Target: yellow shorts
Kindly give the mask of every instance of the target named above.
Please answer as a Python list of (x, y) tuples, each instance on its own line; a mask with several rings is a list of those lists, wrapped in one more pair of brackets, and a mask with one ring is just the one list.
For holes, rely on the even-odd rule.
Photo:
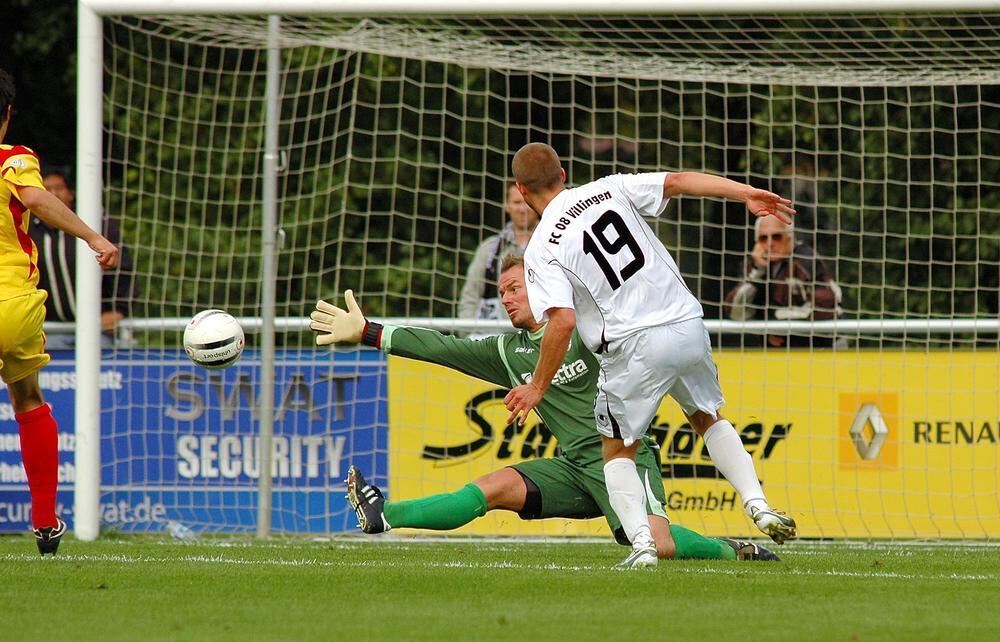
[(47, 293), (42, 289), (37, 291), (0, 302), (0, 376), (6, 384), (10, 384), (21, 380), (38, 371), (50, 361), (50, 356), (44, 352), (45, 336), (43, 329)]

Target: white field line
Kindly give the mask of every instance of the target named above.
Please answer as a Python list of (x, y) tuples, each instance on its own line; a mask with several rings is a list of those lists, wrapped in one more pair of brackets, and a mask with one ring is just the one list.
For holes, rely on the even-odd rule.
[[(211, 565), (263, 567), (374, 568), (467, 569), (473, 570), (504, 569), (527, 571), (566, 571), (575, 572), (612, 570), (607, 566), (593, 565), (527, 564), (510, 561), (479, 563), (457, 562), (416, 562), (406, 563), (378, 560), (346, 561), (327, 561), (315, 559), (270, 559), (266, 560), (226, 557), (222, 555), (187, 555), (175, 557), (147, 556), (132, 556), (124, 554), (70, 554), (44, 558), (29, 553), (13, 554), (8, 553), (0, 557), (4, 562), (65, 563), (91, 562), (129, 564), (168, 564), (180, 562)], [(813, 571), (791, 567), (761, 563), (765, 568), (779, 570), (779, 575), (808, 576), (830, 576), (872, 579), (974, 581), (1000, 582), (1000, 576), (977, 574), (916, 574), (885, 572), (845, 571)], [(668, 573), (679, 573), (693, 575), (735, 575), (743, 576), (755, 570), (757, 564), (732, 562), (722, 568), (712, 567), (691, 568), (686, 566), (665, 564)]]
[[(752, 538), (737, 537), (733, 539), (754, 541), (772, 548), (776, 552), (793, 551), (797, 554), (815, 554), (836, 549), (867, 550), (885, 552), (897, 552), (908, 556), (928, 550), (988, 550), (1000, 552), (1000, 540), (990, 541), (928, 541), (918, 540), (880, 541), (833, 540), (823, 541), (794, 541), (784, 546), (775, 546), (765, 537)], [(567, 537), (549, 536), (527, 537), (486, 537), (446, 535), (442, 536), (414, 536), (392, 533), (384, 535), (372, 536), (352, 534), (312, 538), (313, 542), (354, 542), (390, 544), (482, 544), (498, 544), (513, 548), (526, 544), (533, 545), (600, 544), (615, 546), (611, 537)]]
[[(357, 546), (379, 545), (403, 548), (411, 544), (416, 548), (430, 544), (453, 545), (461, 544), (494, 545), (490, 550), (514, 550), (525, 545), (539, 546), (589, 545), (602, 544), (618, 549), (611, 537), (569, 536), (502, 536), (498, 537), (467, 535), (414, 535), (392, 532), (374, 536), (357, 533), (346, 533), (327, 536), (300, 537), (290, 536), (283, 540), (280, 535), (269, 541), (263, 542), (249, 538), (236, 538), (232, 540), (214, 540), (218, 545), (229, 546), (292, 548), (306, 546), (312, 543), (323, 543), (346, 548)], [(755, 538), (735, 537), (741, 540), (747, 539), (769, 547), (779, 554), (783, 551), (806, 555), (826, 553), (833, 549), (867, 550), (904, 556), (910, 556), (930, 550), (951, 551), (975, 551), (979, 550), (1000, 552), (1000, 540), (985, 541), (981, 540), (933, 541), (919, 540), (877, 541), (842, 540), (824, 540), (793, 541), (784, 546), (774, 546), (767, 538), (759, 537)]]

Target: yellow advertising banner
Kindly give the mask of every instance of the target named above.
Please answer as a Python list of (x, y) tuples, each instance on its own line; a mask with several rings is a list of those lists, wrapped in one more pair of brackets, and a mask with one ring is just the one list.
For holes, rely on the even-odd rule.
[[(724, 349), (715, 355), (727, 404), (722, 411), (740, 433), (772, 506), (795, 516), (802, 537), (999, 537), (1000, 529), (1000, 358), (996, 352), (745, 352)], [(494, 470), (529, 458), (553, 456), (556, 445), (533, 417), (522, 430), (505, 425), (504, 390), (440, 367), (392, 356), (389, 360), (390, 464), (390, 499), (407, 499), (454, 490)], [(739, 537), (759, 534), (745, 515), (738, 494), (716, 472), (702, 440), (690, 429), (675, 402), (666, 398), (651, 430), (660, 445), (669, 516), (674, 522), (710, 535)], [(610, 535), (604, 520), (523, 522), (513, 513), (496, 511), (460, 530), (470, 534), (564, 535)]]

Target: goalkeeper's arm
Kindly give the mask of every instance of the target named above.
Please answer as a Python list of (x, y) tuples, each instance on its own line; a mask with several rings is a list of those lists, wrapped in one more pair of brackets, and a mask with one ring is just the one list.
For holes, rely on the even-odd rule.
[(344, 293), (348, 310), (344, 310), (324, 301), (318, 301), (311, 315), (310, 329), (317, 333), (316, 344), (322, 346), (338, 343), (361, 344), (377, 348), (384, 352), (441, 365), (505, 387), (510, 386), (510, 376), (499, 354), (498, 337), (490, 337), (480, 340), (461, 339), (423, 328), (386, 326), (366, 319), (357, 304), (352, 291), (348, 290)]
[(316, 308), (310, 315), (310, 329), (317, 333), (316, 344), (322, 346), (339, 343), (363, 344), (381, 349), (383, 325), (367, 320), (364, 316), (354, 297), (353, 290), (345, 290), (345, 299), (348, 309), (344, 310), (322, 300), (317, 301)]

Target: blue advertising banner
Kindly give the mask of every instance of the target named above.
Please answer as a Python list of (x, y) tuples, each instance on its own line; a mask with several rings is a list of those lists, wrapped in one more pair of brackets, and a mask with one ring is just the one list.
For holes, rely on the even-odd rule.
[[(101, 525), (131, 532), (164, 530), (169, 522), (177, 522), (193, 529), (217, 532), (252, 531), (256, 524), (258, 462), (259, 354), (248, 349), (239, 363), (222, 371), (209, 371), (194, 366), (181, 351), (138, 350), (107, 353), (102, 362)], [(343, 497), (347, 466), (359, 464), (377, 484), (386, 485), (388, 431), (386, 363), (381, 351), (351, 350), (328, 353), (309, 351), (280, 351), (276, 359), (275, 424), (271, 468), (273, 487), (272, 530), (277, 533), (325, 533), (352, 530), (356, 519)], [(53, 362), (40, 372), (40, 384), (60, 426), (59, 513), (72, 525), (75, 375), (71, 352), (53, 352)], [(22, 531), (30, 527), (30, 499), (21, 461), (14, 413), (4, 394), (0, 403), (0, 532)]]

